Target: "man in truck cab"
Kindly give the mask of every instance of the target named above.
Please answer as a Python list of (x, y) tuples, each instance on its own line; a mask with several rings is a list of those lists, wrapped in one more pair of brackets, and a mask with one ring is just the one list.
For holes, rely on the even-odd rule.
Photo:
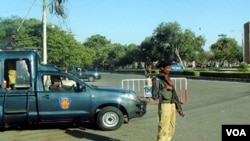
[(60, 77), (58, 76), (52, 76), (51, 79), (51, 85), (49, 86), (49, 90), (52, 91), (65, 91), (65, 89), (61, 87), (61, 82), (62, 82)]

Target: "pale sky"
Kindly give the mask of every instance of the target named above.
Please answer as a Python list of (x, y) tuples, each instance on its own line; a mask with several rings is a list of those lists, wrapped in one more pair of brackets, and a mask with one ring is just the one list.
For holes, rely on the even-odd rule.
[[(80, 42), (84, 42), (88, 38), (93, 35), (99, 34), (105, 37), (113, 43), (128, 44), (134, 43), (139, 45), (145, 38), (152, 35), (153, 31), (157, 28), (160, 23), (178, 22), (182, 29), (189, 29), (197, 35), (203, 35), (206, 39), (205, 50), (209, 50), (210, 45), (214, 43), (218, 40), (220, 34), (226, 34), (228, 37), (235, 38), (240, 46), (242, 42), (243, 25), (250, 20), (250, 14), (249, 16), (250, 7), (249, 0), (68, 0), (66, 4), (67, 19), (63, 20), (48, 12), (47, 21), (48, 23), (52, 23), (74, 34), (76, 39)], [(42, 20), (42, 0), (0, 0), (0, 18), (8, 18), (13, 15), (28, 19), (31, 18)], [(46, 0), (47, 4), (52, 0)]]

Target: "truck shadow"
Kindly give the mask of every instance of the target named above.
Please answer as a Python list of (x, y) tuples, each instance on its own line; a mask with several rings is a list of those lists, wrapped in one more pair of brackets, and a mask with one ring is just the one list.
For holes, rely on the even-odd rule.
[(48, 130), (59, 129), (64, 131), (64, 133), (69, 135), (75, 138), (80, 139), (85, 139), (93, 141), (121, 141), (123, 140), (116, 139), (109, 137), (92, 133), (90, 133), (84, 130), (100, 130), (100, 129), (92, 125), (87, 125), (89, 124), (78, 126), (72, 125), (68, 125), (62, 124), (64, 125), (58, 124), (40, 124), (38, 125), (30, 125), (16, 126), (12, 126), (8, 128), (1, 129), (1, 132), (16, 131), (21, 131), (38, 130)]
[(85, 138), (83, 139), (88, 139), (94, 141), (122, 141), (120, 140), (108, 137), (101, 135), (94, 134), (92, 133), (85, 132), (78, 130), (72, 129), (68, 129), (64, 132), (66, 133), (77, 138), (81, 139)]

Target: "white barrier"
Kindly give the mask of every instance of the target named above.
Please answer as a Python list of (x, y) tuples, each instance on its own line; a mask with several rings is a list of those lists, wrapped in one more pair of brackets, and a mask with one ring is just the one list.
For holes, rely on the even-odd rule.
[[(142, 97), (147, 98), (152, 97), (151, 91), (151, 87), (150, 85), (146, 85), (147, 83), (147, 79), (126, 79), (122, 80), (122, 88), (129, 89), (130, 89), (136, 92), (139, 97)], [(181, 102), (183, 103), (187, 103), (188, 101), (188, 95), (187, 82), (187, 78), (171, 78), (171, 79), (173, 82), (177, 93)]]

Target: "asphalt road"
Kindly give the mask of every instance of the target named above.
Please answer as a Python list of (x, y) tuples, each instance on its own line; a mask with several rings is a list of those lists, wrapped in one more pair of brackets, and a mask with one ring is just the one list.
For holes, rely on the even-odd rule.
[[(176, 132), (172, 141), (221, 141), (221, 126), (224, 124), (250, 124), (250, 114), (249, 110), (250, 106), (250, 83), (219, 81), (197, 80), (188, 79), (188, 90), (189, 98), (188, 103), (182, 105), (186, 116), (183, 118), (177, 114)], [(14, 129), (10, 129), (0, 133), (0, 141), (60, 141), (73, 141), (77, 140), (88, 141), (155, 141), (157, 133), (157, 124), (158, 120), (157, 115), (157, 105), (148, 105), (147, 114), (141, 118), (133, 119), (127, 124), (125, 124), (119, 129), (115, 131), (100, 131), (87, 126), (82, 128), (66, 126), (60, 126), (54, 125), (31, 128), (25, 128), (21, 130)], [(130, 74), (126, 75), (122, 74), (118, 74), (102, 73), (102, 79), (95, 82), (90, 82), (95, 85), (122, 87), (121, 86), (121, 80), (130, 78), (137, 79), (144, 78), (144, 76)]]

